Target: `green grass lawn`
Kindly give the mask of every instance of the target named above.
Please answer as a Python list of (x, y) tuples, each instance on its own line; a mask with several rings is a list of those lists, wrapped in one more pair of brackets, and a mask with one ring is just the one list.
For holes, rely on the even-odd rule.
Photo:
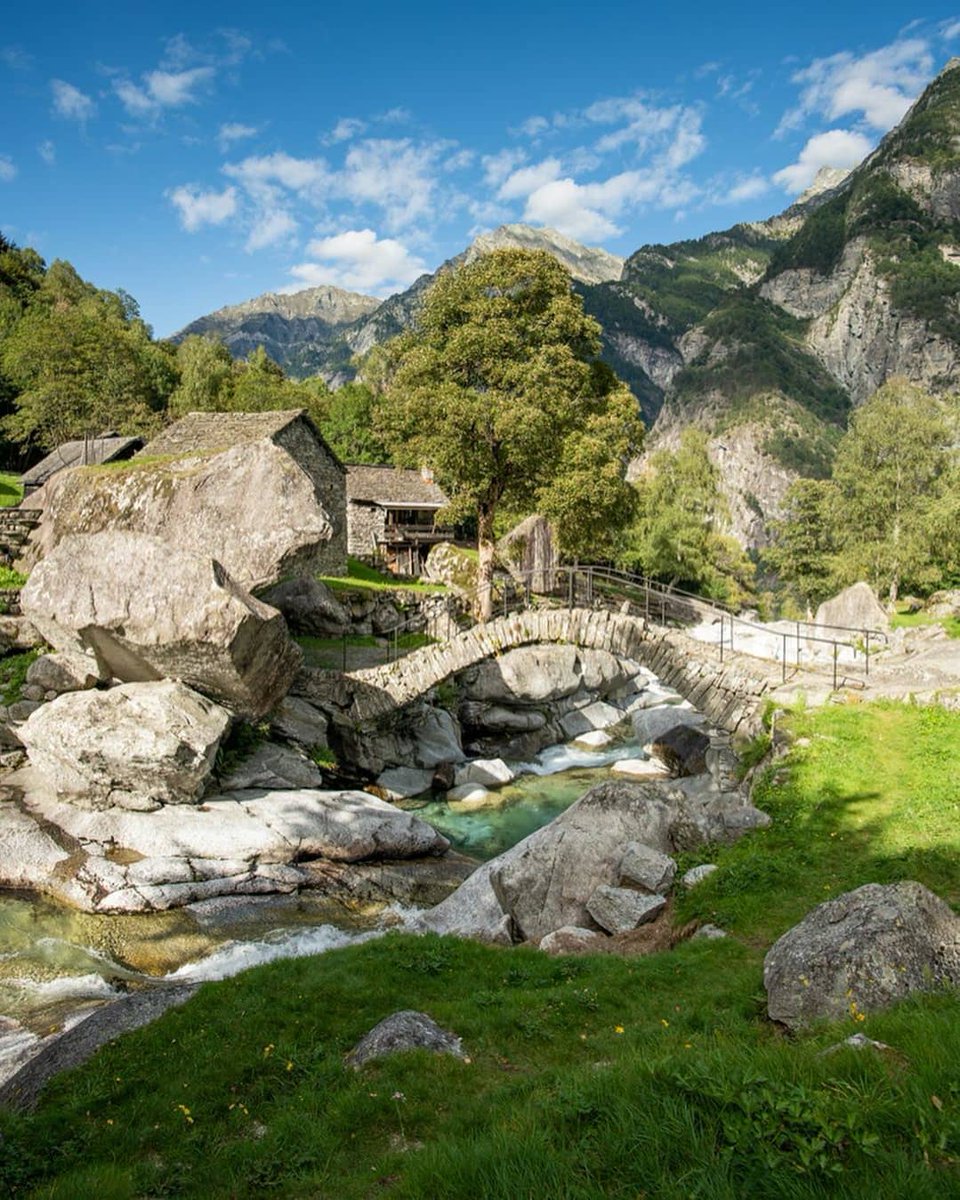
[(914, 613), (897, 613), (891, 619), (891, 628), (914, 628), (938, 624), (942, 626), (951, 638), (960, 638), (960, 618), (950, 617), (938, 618), (922, 612)]
[(7, 472), (0, 472), (0, 507), (10, 507), (21, 503), (23, 492), (19, 474)]
[(350, 557), (348, 558), (347, 573), (343, 576), (319, 576), (320, 581), (334, 590), (387, 590), (391, 591), (402, 590), (428, 594), (434, 593), (441, 594), (447, 591), (445, 585), (410, 581), (404, 581)]
[[(720, 869), (680, 904), (677, 919), (715, 920), (737, 936), (718, 941), (690, 941), (648, 958), (549, 958), (531, 949), (493, 949), (454, 940), (399, 935), (305, 960), (271, 964), (224, 983), (206, 985), (187, 1006), (124, 1038), (50, 1086), (37, 1114), (0, 1116), (0, 1194), (51, 1198), (216, 1197), (593, 1200), (602, 1196), (634, 1200), (953, 1197), (960, 1195), (960, 1011), (955, 995), (934, 995), (789, 1039), (766, 1021), (761, 959), (770, 942), (818, 902), (867, 881), (918, 878), (953, 902), (959, 902), (960, 713), (874, 704), (831, 708), (789, 718), (802, 744), (768, 773), (757, 800), (774, 815), (773, 827), (710, 854)], [(403, 1054), (354, 1073), (343, 1056), (375, 1022), (398, 1008), (422, 1008), (463, 1037), (470, 1062)], [(855, 1030), (890, 1044), (897, 1053), (820, 1052)]]

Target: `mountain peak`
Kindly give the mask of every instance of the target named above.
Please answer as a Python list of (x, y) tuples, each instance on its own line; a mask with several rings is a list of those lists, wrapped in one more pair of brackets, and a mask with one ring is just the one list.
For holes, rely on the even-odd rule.
[(593, 284), (620, 280), (625, 260), (599, 247), (587, 247), (554, 229), (516, 223), (502, 225), (496, 229), (479, 235), (467, 250), (466, 261), (470, 261), (479, 255), (503, 248), (515, 248), (546, 251), (554, 256), (578, 282)]

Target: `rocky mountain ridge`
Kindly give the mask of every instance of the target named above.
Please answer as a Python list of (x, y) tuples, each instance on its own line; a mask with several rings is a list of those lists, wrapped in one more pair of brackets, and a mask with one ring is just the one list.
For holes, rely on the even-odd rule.
[[(765, 221), (739, 225), (693, 240), (641, 247), (624, 262), (602, 250), (588, 249), (552, 231), (512, 224), (482, 236), (441, 271), (503, 244), (546, 249), (567, 266), (586, 307), (603, 327), (603, 357), (633, 389), (651, 431), (647, 450), (674, 443), (683, 427), (693, 423), (708, 431), (712, 457), (722, 467), (736, 533), (751, 547), (762, 543), (792, 478), (826, 474), (850, 410), (897, 374), (935, 392), (951, 390), (960, 379), (960, 60), (954, 58), (871, 155), (854, 171), (822, 170), (811, 187), (783, 212)], [(412, 325), (421, 296), (434, 277), (426, 274), (410, 287), (341, 326), (328, 325), (312, 344), (295, 316), (284, 335), (279, 311), (256, 311), (228, 343), (235, 352), (259, 341), (293, 374), (316, 370), (334, 385), (351, 376), (350, 358)], [(217, 313), (188, 328), (215, 329)]]

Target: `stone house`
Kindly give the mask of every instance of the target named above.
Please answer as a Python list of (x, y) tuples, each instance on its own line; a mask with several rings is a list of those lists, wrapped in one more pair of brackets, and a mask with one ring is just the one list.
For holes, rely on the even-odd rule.
[(111, 432), (97, 436), (65, 442), (20, 476), (25, 498), (29, 496), (47, 483), (54, 475), (63, 470), (79, 466), (97, 465), (129, 459), (143, 447), (143, 439), (139, 437), (123, 437)]
[(289, 575), (344, 575), (347, 550), (346, 471), (304, 410), (256, 412), (192, 412), (170, 425), (129, 461), (58, 472), (29, 502), (42, 513), (21, 560), (26, 570), (52, 550), (64, 537), (116, 529), (148, 534), (218, 561), (239, 585), (250, 591), (270, 585)]
[(449, 503), (447, 496), (433, 480), (431, 472), (385, 466), (347, 465), (347, 505), (348, 553), (354, 557), (384, 561), (392, 572), (412, 577), (419, 576), (431, 545), (454, 538), (454, 529), (436, 525), (436, 514)]

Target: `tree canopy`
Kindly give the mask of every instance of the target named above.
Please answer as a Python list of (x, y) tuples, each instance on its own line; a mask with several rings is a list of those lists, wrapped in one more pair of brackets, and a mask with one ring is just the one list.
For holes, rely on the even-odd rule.
[(567, 553), (588, 554), (629, 507), (630, 493), (623, 477), (628, 460), (639, 448), (643, 431), (634, 397), (615, 375), (598, 361), (600, 328), (585, 312), (565, 270), (547, 253), (507, 249), (485, 255), (440, 277), (426, 295), (416, 331), (397, 339), (392, 377), (376, 408), (377, 428), (398, 464), (430, 466), (450, 498), (450, 516), (475, 516), (478, 530), (480, 614), (489, 616), (494, 552), (494, 522), (500, 505), (558, 517), (561, 546)]
[(637, 520), (625, 536), (619, 558), (627, 566), (667, 581), (671, 587), (681, 583), (719, 599), (737, 600), (752, 580), (753, 568), (737, 542), (725, 531), (730, 515), (720, 490), (720, 473), (707, 454), (708, 437), (702, 430), (691, 427), (683, 431), (676, 450), (663, 449), (653, 453), (637, 483)]
[(955, 579), (960, 567), (960, 464), (956, 447), (960, 410), (957, 398), (938, 399), (900, 378), (885, 383), (855, 414), (837, 449), (832, 480), (816, 485), (809, 481), (797, 482), (787, 494), (787, 515), (777, 528), (777, 542), (767, 557), (806, 603), (814, 603), (835, 588), (864, 578), (893, 605), (904, 587), (925, 591)]

